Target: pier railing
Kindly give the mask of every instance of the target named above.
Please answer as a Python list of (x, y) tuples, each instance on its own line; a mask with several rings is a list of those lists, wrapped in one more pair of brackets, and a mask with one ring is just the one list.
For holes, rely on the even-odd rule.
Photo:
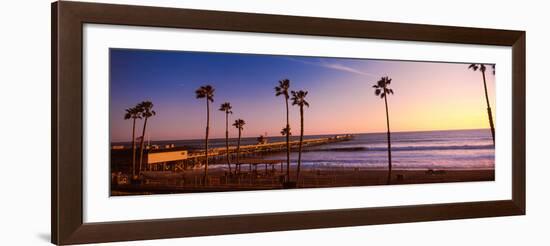
[[(244, 145), (240, 147), (240, 154), (260, 153), (277, 152), (286, 151), (286, 141), (277, 142), (262, 144)], [(351, 140), (353, 137), (353, 135), (338, 135), (331, 137), (320, 138), (310, 139), (303, 140), (303, 147), (308, 147)], [(226, 155), (227, 151), (225, 147), (215, 148), (209, 149), (208, 154), (209, 158), (222, 155)], [(204, 150), (199, 152), (193, 152), (189, 153), (188, 157), (189, 159), (196, 158), (205, 158)], [(298, 148), (300, 141), (296, 140), (290, 142), (290, 148), (295, 151)], [(229, 153), (233, 154), (236, 153), (236, 146), (230, 146)]]

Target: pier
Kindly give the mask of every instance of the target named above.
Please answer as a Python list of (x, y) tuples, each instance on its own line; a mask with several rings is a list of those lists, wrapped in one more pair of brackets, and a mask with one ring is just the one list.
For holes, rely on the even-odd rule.
[[(232, 177), (226, 177), (229, 175), (227, 165), (227, 149), (223, 147), (209, 149), (208, 154), (209, 166), (218, 170), (210, 170), (211, 175), (209, 183), (220, 183), (226, 185), (236, 182), (240, 187), (246, 179), (250, 185), (257, 185), (264, 183), (271, 185), (280, 183), (280, 179), (279, 175), (284, 173), (284, 166), (287, 159), (281, 160), (265, 159), (264, 156), (273, 153), (286, 152), (287, 146), (285, 141), (269, 143), (262, 143), (240, 146), (239, 155), (239, 163), (236, 162), (237, 158), (237, 146), (229, 146), (230, 161), (233, 171), (238, 170)], [(171, 186), (190, 186), (194, 187), (199, 184), (205, 161), (205, 155), (204, 151), (188, 151), (182, 148), (176, 147), (156, 149), (150, 149), (145, 156), (145, 163), (147, 164), (142, 171), (142, 178), (149, 183), (160, 183), (164, 185), (168, 183), (175, 182)], [(341, 135), (303, 140), (302, 145), (304, 149), (309, 147), (352, 140), (354, 135)], [(300, 140), (289, 142), (290, 147), (293, 152), (298, 151)], [(112, 174), (116, 176), (121, 175), (126, 176), (122, 173), (129, 173), (130, 160), (126, 160), (126, 171), (119, 169), (118, 174)], [(122, 164), (122, 157), (116, 160), (112, 159), (112, 163), (116, 165)], [(131, 152), (126, 151), (126, 159)], [(124, 150), (113, 150), (119, 152)], [(235, 175), (238, 177), (234, 180)]]
[[(286, 141), (279, 141), (281, 142), (268, 143), (264, 143), (249, 145), (244, 145), (240, 146), (240, 155), (245, 155), (259, 153), (265, 153), (282, 152), (287, 150)], [(303, 148), (308, 147), (321, 145), (338, 142), (347, 141), (352, 139), (354, 135), (347, 134), (345, 135), (336, 135), (332, 137), (319, 138), (303, 140), (302, 146)], [(228, 150), (224, 147), (220, 147), (218, 148), (212, 148), (208, 150), (208, 154), (209, 158), (220, 156), (225, 156)], [(204, 159), (205, 155), (204, 151), (199, 151), (195, 152), (190, 152), (187, 159), (200, 158)], [(290, 141), (289, 145), (292, 151), (297, 151), (300, 141), (296, 140), (294, 141)], [(229, 146), (229, 154), (236, 154), (237, 146)]]
[[(172, 149), (167, 149), (153, 150), (148, 153), (147, 171), (182, 171), (190, 169), (198, 169), (202, 168), (205, 161), (205, 151), (187, 151), (182, 149), (174, 148)], [(286, 152), (286, 141), (269, 143), (261, 143), (249, 145), (244, 145), (240, 146), (239, 154), (240, 162), (236, 164), (237, 146), (229, 146), (229, 154), (232, 166), (234, 164), (239, 166), (243, 164), (249, 164), (256, 165), (260, 162), (265, 165), (264, 156), (271, 153)], [(303, 140), (302, 145), (303, 148), (351, 140), (354, 135), (336, 135), (331, 137), (327, 137)], [(227, 149), (224, 147), (209, 148), (208, 153), (209, 165), (222, 165), (227, 163)], [(300, 141), (296, 140), (289, 143), (291, 151), (298, 151)], [(270, 161), (269, 165), (274, 165)], [(250, 163), (250, 160), (256, 160)]]

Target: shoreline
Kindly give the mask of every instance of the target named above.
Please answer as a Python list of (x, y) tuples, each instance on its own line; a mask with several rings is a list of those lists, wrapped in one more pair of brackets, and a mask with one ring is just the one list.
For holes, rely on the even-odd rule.
[[(388, 167), (380, 167), (358, 166), (346, 166), (346, 164), (331, 164), (324, 166), (320, 164), (301, 164), (301, 171), (312, 169), (333, 170), (331, 169), (342, 170), (352, 170), (356, 168), (361, 170), (368, 171), (388, 171)], [(457, 171), (487, 171), (494, 170), (494, 167), (478, 167), (480, 168), (472, 167), (397, 167), (393, 166), (391, 171), (426, 171), (430, 169), (434, 170)], [(222, 169), (227, 169), (227, 163), (216, 163), (214, 164), (209, 164), (208, 170), (211, 171)], [(291, 163), (290, 165), (292, 173), (296, 170), (297, 164)], [(197, 168), (188, 170), (186, 171), (204, 170), (204, 166), (200, 168)], [(286, 162), (283, 162), (285, 169), (286, 171)], [(359, 164), (349, 164), (352, 165), (361, 165)], [(235, 166), (232, 162), (232, 168)], [(319, 166), (312, 166), (314, 165), (321, 165)], [(246, 164), (243, 165), (247, 166)]]
[[(272, 173), (271, 169), (258, 168), (257, 171), (248, 172), (248, 168), (244, 168), (247, 173), (239, 176), (230, 176), (223, 170), (209, 170), (209, 184), (205, 186), (201, 183), (203, 170), (196, 170), (184, 172), (171, 172), (171, 179), (161, 178), (156, 180), (152, 179), (145, 183), (120, 185), (112, 184), (111, 189), (111, 196), (188, 193), (266, 190), (284, 189), (280, 181), (281, 174), (277, 169)], [(305, 169), (300, 172), (300, 179), (297, 183), (298, 189), (305, 188), (327, 188), (373, 186), (387, 185), (387, 177), (388, 171), (380, 169), (375, 170), (359, 169), (333, 169), (326, 170)], [(393, 169), (392, 174), (392, 185), (449, 183), (495, 181), (495, 169), (473, 170), (426, 169), (418, 170), (407, 170)], [(291, 181), (296, 181), (296, 171), (291, 168)]]

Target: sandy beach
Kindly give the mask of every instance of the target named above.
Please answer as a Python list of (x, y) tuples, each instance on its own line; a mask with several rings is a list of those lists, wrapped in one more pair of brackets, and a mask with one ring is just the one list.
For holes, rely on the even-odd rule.
[[(220, 168), (209, 171), (209, 184), (204, 187), (201, 183), (203, 170), (194, 170), (178, 173), (167, 172), (161, 174), (157, 173), (149, 178), (146, 182), (141, 184), (113, 185), (112, 195), (160, 194), (203, 192), (212, 192), (258, 190), (283, 189), (280, 170), (266, 170), (260, 167), (257, 172), (244, 172), (239, 175), (228, 175), (226, 171)], [(388, 170), (359, 168), (332, 168), (318, 169), (304, 169), (297, 185), (300, 188), (340, 187), (359, 186), (386, 185)], [(392, 185), (411, 184), (438, 183), (484, 181), (494, 181), (494, 169), (467, 170), (392, 170)], [(294, 174), (291, 181), (296, 181)]]

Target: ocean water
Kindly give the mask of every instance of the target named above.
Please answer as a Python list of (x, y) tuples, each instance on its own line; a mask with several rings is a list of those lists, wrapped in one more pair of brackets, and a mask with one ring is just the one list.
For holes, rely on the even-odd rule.
[[(452, 131), (407, 132), (391, 133), (391, 144), (392, 164), (395, 169), (490, 169), (494, 168), (494, 147), (490, 130), (458, 130)], [(355, 134), (353, 140), (333, 144), (311, 147), (302, 153), (303, 164), (307, 166), (320, 167), (331, 167), (335, 166), (354, 167), (387, 168), (388, 159), (386, 133), (376, 133), (374, 134)], [(270, 158), (285, 159), (284, 155), (270, 156)], [(298, 156), (294, 154), (294, 159)]]
[[(489, 128), (480, 130), (461, 130), (439, 131), (409, 132), (397, 132), (391, 134), (392, 165), (396, 169), (493, 169), (495, 160), (494, 149)], [(374, 168), (387, 168), (388, 160), (386, 133), (368, 133), (364, 134), (354, 134), (353, 140), (305, 148), (302, 153), (302, 164), (304, 168), (343, 167)], [(182, 140), (180, 141), (160, 141), (152, 143), (161, 144), (173, 143), (177, 146), (184, 146), (190, 149), (201, 149), (204, 144), (203, 140)], [(214, 139), (210, 141), (209, 147), (225, 147), (225, 139)], [(286, 160), (286, 152), (265, 155), (264, 158)], [(257, 138), (245, 138), (241, 140), (241, 145), (255, 144)], [(268, 137), (269, 142), (285, 141), (284, 137)], [(291, 159), (294, 165), (298, 156), (297, 152), (291, 152)], [(334, 136), (332, 135), (318, 135), (316, 136), (305, 136), (304, 139)], [(236, 144), (236, 139), (230, 139), (230, 145)], [(297, 140), (298, 136), (293, 136), (291, 140)]]

